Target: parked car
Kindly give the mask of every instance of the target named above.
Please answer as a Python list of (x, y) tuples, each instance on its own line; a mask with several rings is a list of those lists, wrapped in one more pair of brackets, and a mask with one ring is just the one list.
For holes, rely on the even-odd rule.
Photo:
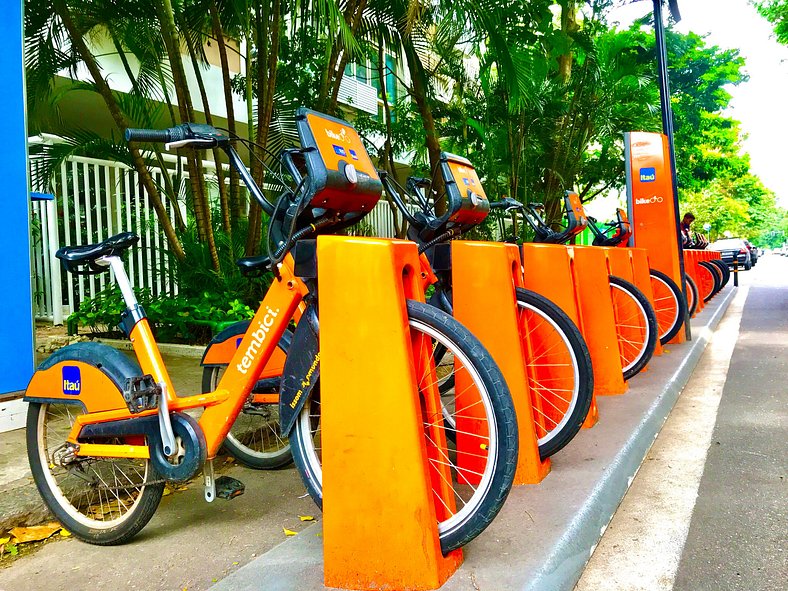
[(715, 241), (708, 246), (709, 250), (717, 251), (721, 253), (721, 259), (732, 268), (734, 259), (737, 259), (739, 266), (744, 268), (744, 270), (750, 270), (752, 266), (752, 262), (750, 250), (747, 247), (744, 240), (740, 238), (733, 238)]
[(758, 257), (758, 249), (753, 246), (748, 240), (744, 239), (745, 245), (749, 251), (751, 256), (751, 264), (753, 267), (757, 263)]

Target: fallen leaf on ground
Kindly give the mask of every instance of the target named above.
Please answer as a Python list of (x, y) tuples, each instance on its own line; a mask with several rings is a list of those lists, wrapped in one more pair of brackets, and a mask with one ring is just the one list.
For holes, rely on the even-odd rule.
[(283, 526), (283, 531), (286, 536), (293, 536), (297, 535), (297, 532), (290, 530), (284, 527)]
[(8, 533), (16, 539), (16, 543), (24, 543), (43, 540), (48, 538), (61, 529), (61, 525), (57, 523), (51, 523), (43, 525), (28, 527), (16, 527), (10, 530)]
[(63, 537), (71, 537), (72, 534), (69, 531), (65, 529), (61, 529), (59, 533), (60, 536)]
[(299, 519), (303, 522), (310, 521), (314, 521), (314, 517), (310, 515), (299, 515)]
[(0, 538), (0, 545), (3, 545), (9, 542), (10, 541), (10, 537), (2, 537), (4, 538)]

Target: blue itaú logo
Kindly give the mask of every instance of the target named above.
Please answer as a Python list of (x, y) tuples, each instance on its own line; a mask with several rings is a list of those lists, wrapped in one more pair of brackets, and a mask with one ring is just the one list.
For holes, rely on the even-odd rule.
[(649, 167), (647, 168), (640, 168), (640, 182), (654, 182), (656, 179), (656, 172), (654, 167)]
[(80, 368), (77, 366), (62, 366), (62, 385), (63, 393), (67, 395), (79, 395), (81, 392), (81, 379)]

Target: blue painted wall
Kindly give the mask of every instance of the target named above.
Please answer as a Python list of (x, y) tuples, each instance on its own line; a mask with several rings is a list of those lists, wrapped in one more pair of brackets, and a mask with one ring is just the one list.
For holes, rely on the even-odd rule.
[(24, 389), (33, 372), (34, 356), (30, 259), (29, 207), (23, 59), (22, 54), (22, 0), (2, 0), (3, 15), (0, 19), (0, 70), (3, 80), (3, 90), (0, 94), (0, 110), (2, 114), (3, 146), (0, 152), (0, 178), (3, 182), (0, 197), (0, 218), (3, 224), (2, 235), (3, 251), (0, 260), (0, 315), (0, 394)]

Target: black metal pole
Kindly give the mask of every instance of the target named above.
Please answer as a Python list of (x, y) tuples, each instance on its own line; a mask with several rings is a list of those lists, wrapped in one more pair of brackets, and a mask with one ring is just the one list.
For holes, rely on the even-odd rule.
[[(678, 244), (678, 256), (681, 279), (681, 285), (685, 302), (687, 301), (687, 283), (683, 280), (685, 273), (683, 254), (682, 234), (680, 227), (681, 222), (678, 198), (678, 191), (674, 142), (673, 118), (670, 97), (670, 89), (664, 24), (663, 19), (662, 0), (653, 0), (654, 12), (654, 24), (657, 54), (658, 73), (660, 93), (660, 99), (663, 127), (663, 133), (667, 136), (671, 169), (676, 231)], [(685, 333), (686, 339), (691, 340), (691, 330), (688, 315), (686, 313)]]

